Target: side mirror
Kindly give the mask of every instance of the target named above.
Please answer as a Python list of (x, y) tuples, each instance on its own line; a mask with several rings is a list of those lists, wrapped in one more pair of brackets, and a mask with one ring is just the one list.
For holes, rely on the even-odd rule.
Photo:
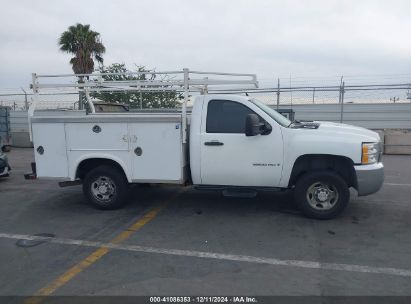
[(246, 116), (245, 129), (245, 135), (248, 136), (254, 136), (258, 135), (262, 133), (261, 128), (262, 124), (261, 123), (258, 115), (254, 114), (249, 114)]

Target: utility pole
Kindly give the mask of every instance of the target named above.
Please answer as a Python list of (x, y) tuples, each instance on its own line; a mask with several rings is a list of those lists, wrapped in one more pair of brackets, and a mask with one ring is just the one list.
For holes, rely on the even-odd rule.
[(313, 88), (312, 102), (314, 105), (315, 101), (315, 90), (317, 89)]
[(291, 109), (292, 111), (293, 101), (293, 91), (291, 87), (291, 74), (290, 72), (289, 82), (290, 92), (291, 105)]
[(341, 80), (342, 82), (340, 86), (340, 96), (339, 100), (340, 99), (341, 106), (340, 123), (344, 122), (343, 121), (344, 104), (344, 97), (345, 89), (344, 91), (345, 84), (346, 83), (342, 81), (343, 77), (341, 77)]
[(277, 110), (279, 110), (280, 96), (280, 80), (278, 77), (277, 88), (277, 94), (276, 92), (277, 96)]
[(143, 101), (141, 87), (140, 88), (139, 92), (140, 102), (140, 109), (143, 109)]
[(21, 90), (24, 92), (25, 98), (25, 105), (24, 109), (27, 110), (28, 110), (28, 104), (27, 93), (21, 86)]

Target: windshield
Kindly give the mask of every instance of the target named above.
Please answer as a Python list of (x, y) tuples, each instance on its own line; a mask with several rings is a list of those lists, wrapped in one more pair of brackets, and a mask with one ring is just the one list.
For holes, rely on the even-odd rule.
[(291, 123), (291, 121), (289, 120), (281, 114), (279, 113), (275, 110), (266, 105), (262, 102), (256, 99), (253, 98), (249, 100), (272, 118), (278, 123), (284, 127), (288, 127)]

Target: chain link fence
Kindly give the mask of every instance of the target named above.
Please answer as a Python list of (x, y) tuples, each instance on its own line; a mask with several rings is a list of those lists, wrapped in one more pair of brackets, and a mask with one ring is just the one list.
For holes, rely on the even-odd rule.
[[(78, 104), (79, 96), (78, 92), (53, 92), (55, 93), (38, 94), (38, 109), (78, 109)], [(28, 89), (23, 92), (16, 90), (0, 90), (0, 106), (6, 106), (10, 107), (13, 111), (27, 110), (31, 104), (33, 99), (33, 95)]]
[(241, 91), (235, 92), (249, 95), (259, 99), (269, 105), (282, 105), (305, 104), (334, 104), (349, 103), (365, 104), (380, 103), (411, 103), (411, 85), (407, 84), (371, 85), (351, 85), (341, 84), (341, 86), (313, 87), (289, 87), (267, 88), (255, 90)]

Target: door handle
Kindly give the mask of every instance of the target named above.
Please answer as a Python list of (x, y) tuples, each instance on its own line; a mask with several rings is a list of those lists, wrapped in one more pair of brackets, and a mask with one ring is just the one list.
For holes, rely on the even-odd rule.
[(225, 144), (223, 142), (215, 141), (210, 141), (208, 142), (204, 142), (204, 145), (209, 146), (221, 146)]

